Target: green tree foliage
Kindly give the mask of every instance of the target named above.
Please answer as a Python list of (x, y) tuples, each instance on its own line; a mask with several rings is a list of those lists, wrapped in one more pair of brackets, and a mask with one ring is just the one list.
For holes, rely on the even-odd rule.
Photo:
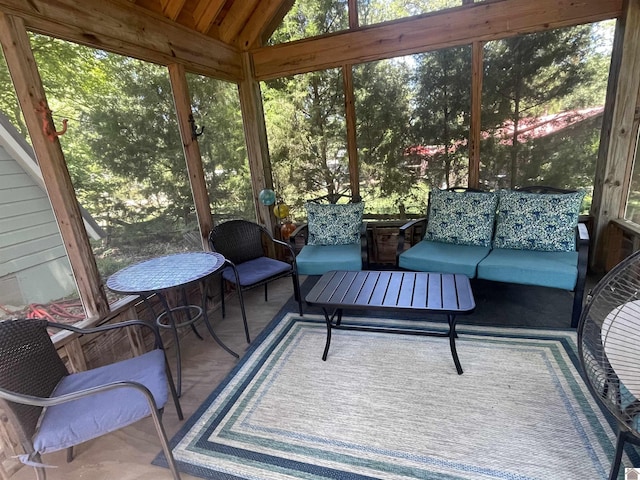
[(285, 201), (293, 205), (301, 205), (304, 199), (317, 197), (328, 194), (341, 193), (349, 186), (345, 133), (344, 102), (341, 70), (326, 70), (267, 83), (264, 93), (271, 160), (277, 193)]
[(410, 110), (410, 69), (405, 62), (395, 60), (368, 63), (354, 67), (354, 91), (356, 107), (356, 126), (361, 189), (363, 198), (369, 203), (380, 197), (391, 198), (396, 205), (409, 195), (415, 182), (415, 176), (406, 153), (411, 143), (409, 128), (401, 128), (411, 123)]
[(360, 25), (368, 25), (436, 11), (458, 6), (462, 4), (462, 0), (358, 0), (358, 15)]
[[(597, 147), (599, 117), (562, 126), (557, 134), (538, 137), (521, 135), (524, 129), (545, 114), (555, 114), (575, 109), (603, 105), (610, 52), (602, 48), (603, 42), (597, 37), (612, 25), (595, 24), (525, 35), (488, 43), (485, 48), (481, 159), (481, 179), (485, 188), (506, 187), (539, 182), (571, 187), (590, 186)], [(422, 205), (423, 183), (433, 187), (458, 185), (467, 183), (471, 72), (471, 46), (462, 46), (401, 58), (353, 66), (356, 107), (357, 141), (361, 188), (369, 212), (388, 213), (400, 203)], [(276, 181), (288, 202), (300, 201), (300, 186), (315, 194), (323, 187), (331, 191), (331, 185), (347, 185), (347, 177), (339, 177), (332, 168), (339, 163), (326, 153), (341, 150), (344, 124), (331, 122), (343, 115), (340, 72), (315, 72), (269, 83), (263, 89), (270, 144)], [(346, 7), (343, 2), (308, 0), (298, 2), (275, 37), (281, 41), (302, 38), (346, 28)], [(369, 24), (459, 6), (459, 1), (362, 0), (358, 2), (359, 22)]]
[[(31, 41), (56, 123), (69, 117), (69, 131), (61, 141), (78, 196), (84, 207), (115, 224), (157, 221), (165, 225), (186, 225), (194, 222), (193, 207), (166, 69), (34, 34)], [(609, 53), (600, 48), (603, 23), (515, 37), (486, 44), (482, 120), (485, 139), (481, 147), (481, 180), (490, 188), (536, 182), (564, 182), (562, 186), (590, 186), (597, 145), (598, 117), (559, 130), (551, 136), (529, 140), (519, 134), (532, 118), (574, 109), (602, 105)], [(470, 46), (353, 66), (356, 103), (357, 144), (361, 169), (361, 189), (369, 212), (382, 212), (412, 198), (420, 204), (427, 184), (437, 186), (465, 183), (467, 166), (470, 74)], [(349, 186), (342, 70), (326, 70), (270, 81), (262, 85), (269, 144), (277, 192), (287, 203), (300, 205), (306, 198), (344, 191)], [(236, 86), (192, 75), (189, 80), (196, 123), (206, 128), (199, 140), (214, 211), (219, 217), (253, 217), (253, 205)], [(271, 39), (274, 43), (345, 30), (348, 26), (347, 0), (299, 0)], [(360, 22), (367, 24), (460, 5), (459, 1), (362, 0), (359, 4)], [(0, 108), (26, 133), (12, 89), (0, 91)], [(9, 87), (6, 66), (0, 63), (0, 79)], [(509, 128), (517, 134), (503, 135)]]
[[(196, 228), (193, 201), (166, 68), (119, 56), (39, 35), (31, 35), (32, 47), (56, 125), (60, 128), (63, 117), (69, 119), (68, 131), (60, 140), (79, 202), (112, 233), (122, 232), (125, 237), (134, 237), (133, 233), (148, 235), (164, 231), (180, 232)], [(214, 214), (222, 218), (255, 218), (236, 85), (193, 75), (189, 79), (193, 103), (194, 116), (200, 124), (206, 124), (205, 134), (199, 138)], [(22, 132), (26, 131), (13, 90), (7, 87), (0, 93), (0, 108)], [(5, 63), (0, 65), (0, 78), (9, 78)]]
[(449, 187), (456, 185), (465, 185), (468, 172), (468, 145), (470, 104), (471, 50), (468, 46), (444, 49), (417, 56), (416, 78), (417, 90), (415, 101), (415, 120), (413, 132), (416, 145), (429, 147), (427, 158), (417, 155), (430, 185), (438, 188), (442, 186)]
[(349, 24), (348, 19), (348, 0), (307, 0), (305, 1), (296, 1), (291, 9), (285, 17), (282, 23), (269, 40), (270, 44), (282, 43), (325, 34), (347, 29)]
[[(491, 152), (490, 160), (485, 163), (482, 176), (490, 187), (512, 187), (529, 183), (532, 179), (523, 176), (527, 163), (532, 161), (534, 144), (525, 145), (520, 136), (524, 129), (524, 120), (581, 106), (585, 99), (576, 93), (578, 89), (584, 91), (592, 86), (595, 79), (589, 64), (592, 53), (592, 24), (520, 36), (488, 43), (485, 49), (485, 67), (482, 116), (483, 128), (487, 133), (486, 140), (481, 148), (485, 152)], [(573, 156), (563, 160), (581, 162), (585, 159)], [(573, 179), (565, 179), (566, 184), (577, 186)]]
[(187, 78), (192, 101), (192, 108), (197, 127), (204, 127), (203, 133), (198, 139), (207, 184), (210, 194), (214, 215), (217, 220), (234, 218), (255, 219), (253, 196), (244, 138), (241, 111), (239, 101), (237, 85), (197, 75), (188, 74)]

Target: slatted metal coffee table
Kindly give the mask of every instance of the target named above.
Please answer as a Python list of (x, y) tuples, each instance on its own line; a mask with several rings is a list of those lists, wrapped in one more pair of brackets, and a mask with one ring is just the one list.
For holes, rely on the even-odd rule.
[[(448, 337), (452, 356), (458, 375), (463, 373), (456, 349), (456, 315), (473, 313), (475, 306), (475, 302), (468, 278), (464, 275), (419, 272), (361, 271), (331, 271), (322, 276), (306, 297), (307, 304), (321, 306), (327, 323), (327, 338), (322, 359), (326, 361), (331, 341), (332, 329), (354, 330), (416, 335)], [(417, 310), (426, 313), (446, 315), (449, 328), (447, 332), (428, 331), (417, 329), (380, 328), (346, 324), (342, 324), (342, 314), (344, 309), (407, 310)]]

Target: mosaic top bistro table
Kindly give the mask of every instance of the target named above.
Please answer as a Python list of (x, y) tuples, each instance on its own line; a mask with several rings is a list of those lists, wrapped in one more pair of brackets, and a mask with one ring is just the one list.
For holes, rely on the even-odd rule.
[[(156, 317), (157, 327), (172, 329), (175, 339), (177, 362), (177, 394), (181, 395), (181, 359), (178, 328), (190, 325), (197, 337), (202, 339), (193, 323), (202, 317), (209, 332), (216, 342), (229, 353), (237, 358), (239, 355), (227, 347), (215, 333), (209, 321), (206, 308), (207, 290), (203, 284), (201, 306), (187, 303), (186, 288), (198, 283), (202, 283), (225, 267), (226, 259), (218, 253), (206, 252), (186, 252), (154, 258), (131, 265), (117, 272), (107, 279), (107, 287), (116, 293), (141, 296), (152, 312), (153, 310), (148, 298), (156, 295), (165, 310)], [(170, 306), (166, 296), (168, 291), (182, 289), (182, 305)], [(176, 315), (179, 311), (183, 315)]]
[[(455, 329), (457, 314), (469, 314), (475, 310), (475, 302), (468, 278), (464, 275), (452, 274), (399, 271), (329, 271), (322, 276), (306, 297), (307, 304), (322, 306), (327, 326), (327, 338), (322, 359), (326, 360), (330, 345), (332, 329), (354, 330), (419, 335), (448, 337), (452, 356), (458, 375), (463, 373), (456, 349), (455, 340), (457, 336)], [(343, 309), (416, 310), (426, 313), (446, 315), (449, 328), (447, 333), (414, 329), (380, 328), (341, 324)]]

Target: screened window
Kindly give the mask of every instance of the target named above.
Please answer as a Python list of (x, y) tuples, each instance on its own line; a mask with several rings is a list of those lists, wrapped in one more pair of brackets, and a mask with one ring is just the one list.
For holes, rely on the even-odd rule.
[(637, 133), (637, 138), (634, 159), (634, 164), (630, 184), (628, 199), (625, 214), (625, 219), (629, 220), (637, 224), (640, 224), (640, 167), (638, 164), (638, 151), (640, 147), (640, 138)]
[(468, 172), (468, 146), (470, 98), (470, 47), (457, 47), (396, 59), (360, 65), (354, 68), (358, 151), (359, 155), (361, 192), (370, 212), (378, 214), (425, 213), (428, 188), (442, 188), (466, 184)]
[(0, 51), (0, 80), (3, 87), (0, 91), (0, 259), (0, 320), (19, 317), (44, 317), (67, 323), (73, 323), (85, 317), (83, 308), (78, 298), (77, 286), (33, 150), (28, 142), (26, 130), (4, 58)]
[(348, 0), (297, 0), (284, 18), (281, 24), (269, 39), (269, 44), (278, 44), (326, 34), (347, 29), (349, 24), (348, 17)]
[(262, 89), (269, 146), (275, 188), (278, 199), (292, 207), (291, 215), (295, 219), (304, 215), (303, 204), (305, 200), (335, 193), (349, 193), (349, 179), (342, 72), (335, 69), (312, 73), (266, 82)]
[(613, 34), (613, 22), (603, 22), (509, 38), (487, 43), (484, 50), (484, 70), (482, 108), (482, 132), (480, 177), (482, 186), (487, 189), (510, 188), (529, 185), (541, 184), (564, 188), (583, 188), (592, 190), (604, 105)]
[(387, 21), (394, 20), (417, 15), (434, 12), (462, 5), (462, 0), (421, 0), (417, 1), (407, 0), (358, 0), (358, 16), (360, 25), (370, 25)]

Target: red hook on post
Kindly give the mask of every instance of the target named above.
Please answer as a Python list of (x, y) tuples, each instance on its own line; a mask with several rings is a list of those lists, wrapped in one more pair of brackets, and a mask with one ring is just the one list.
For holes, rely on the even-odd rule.
[(67, 130), (68, 124), (68, 119), (62, 119), (63, 127), (61, 131), (56, 131), (51, 114), (52, 112), (46, 103), (43, 99), (40, 103), (40, 107), (36, 111), (41, 117), (43, 131), (50, 141), (54, 141), (58, 137), (65, 134)]

